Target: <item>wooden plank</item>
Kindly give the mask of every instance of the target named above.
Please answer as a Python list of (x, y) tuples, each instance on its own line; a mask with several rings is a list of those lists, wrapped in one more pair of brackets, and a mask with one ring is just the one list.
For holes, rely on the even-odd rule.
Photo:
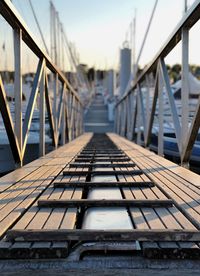
[[(77, 218), (78, 208), (68, 208), (66, 212), (62, 222), (60, 226), (60, 229), (74, 229), (76, 226)], [(77, 200), (82, 198), (83, 193), (83, 189), (77, 187), (74, 191), (73, 196), (72, 194), (72, 199)], [(72, 177), (70, 181), (75, 181), (73, 182), (80, 181), (85, 181), (85, 177)], [(63, 197), (60, 199), (64, 199)]]
[(24, 189), (24, 191), (20, 195), (15, 198), (0, 211), (1, 212), (1, 216), (2, 218), (0, 222), (0, 235), (3, 235), (7, 229), (11, 227), (13, 223), (21, 217), (26, 211), (33, 202), (38, 198), (42, 191), (44, 191), (49, 184), (50, 184), (54, 177), (54, 173), (56, 175), (60, 170), (60, 168), (58, 168), (52, 167), (54, 168), (49, 168), (49, 171), (43, 174), (42, 177), (35, 181), (33, 187), (30, 189)]
[(11, 212), (13, 208), (14, 208), (26, 198), (26, 196), (31, 194), (37, 187), (37, 182), (39, 185), (42, 183), (36, 180), (39, 179), (47, 173), (52, 168), (48, 168), (45, 170), (40, 168), (36, 173), (31, 174), (22, 181), (16, 185), (0, 195), (0, 199), (4, 199), (0, 201), (0, 213), (1, 221)]
[(158, 162), (164, 167), (170, 171), (175, 175), (181, 178), (191, 184), (197, 187), (198, 188), (200, 188), (200, 176), (197, 174), (176, 164), (166, 159), (158, 159), (156, 155), (155, 155), (151, 157), (151, 159), (157, 162)]
[(90, 188), (97, 187), (153, 187), (154, 185), (154, 183), (150, 181), (148, 182), (127, 182), (90, 182), (76, 182), (73, 181), (69, 182), (54, 182), (54, 187), (60, 188), (65, 187), (86, 187)]
[(83, 148), (82, 153), (90, 153), (88, 154), (92, 153), (91, 154), (95, 153), (100, 154), (111, 154), (122, 153), (124, 152), (120, 149), (113, 150), (105, 149), (97, 149), (91, 150), (88, 148), (89, 149), (84, 149)]
[[(89, 161), (98, 162), (117, 162), (120, 160), (117, 158), (94, 158), (96, 159), (90, 158), (75, 158), (75, 162), (91, 162)], [(121, 163), (122, 162), (127, 161), (129, 161), (132, 160), (128, 157), (124, 157), (126, 158), (120, 158)]]
[(6, 236), (6, 241), (22, 241), (20, 242), (29, 241), (31, 242), (36, 241), (73, 241), (71, 240), (80, 241), (133, 241), (137, 240), (138, 241), (191, 241), (200, 242), (200, 231), (190, 230), (170, 230), (166, 229), (162, 230), (147, 230), (149, 229), (141, 230), (136, 229), (130, 230), (85, 230), (81, 229), (71, 230), (49, 230), (44, 229), (40, 230), (8, 230)]
[[(137, 148), (141, 154), (135, 159), (135, 150), (132, 156), (131, 151), (126, 153), (131, 157), (134, 158), (134, 160), (141, 168), (145, 170), (152, 180), (156, 182), (160, 190), (162, 191), (170, 197), (174, 199), (179, 209), (183, 214), (181, 217), (182, 222), (179, 222), (185, 224), (184, 228), (188, 229), (194, 228), (194, 224), (196, 227), (200, 227), (200, 211), (198, 201), (199, 196), (198, 194), (200, 191), (196, 188), (195, 194), (193, 193), (195, 186), (191, 185), (191, 183), (186, 182), (181, 176), (177, 179), (178, 176), (158, 163), (154, 162), (152, 159), (154, 155), (149, 155), (148, 151), (122, 138), (117, 137), (117, 138), (113, 137), (114, 141), (117, 141), (118, 146), (121, 142), (122, 145), (127, 144), (133, 148)], [(160, 156), (158, 160), (164, 160)], [(178, 166), (175, 163), (174, 166)], [(196, 198), (195, 200), (193, 196)], [(170, 167), (173, 168), (173, 166)]]
[[(27, 171), (34, 171), (33, 173), (25, 174), (23, 170), (19, 169), (20, 175), (24, 173), (24, 178), (6, 191), (1, 194), (0, 197), (5, 198), (1, 202), (0, 212), (4, 209), (5, 219), (1, 215), (0, 223), (0, 227), (3, 234), (16, 220), (19, 220), (15, 226), (15, 227), (23, 229), (35, 226), (35, 227), (40, 229), (45, 226), (46, 222), (48, 222), (47, 226), (53, 229), (59, 221), (59, 215), (55, 214), (56, 208), (46, 216), (46, 220), (44, 216), (37, 216), (38, 207), (33, 205), (25, 214), (26, 210), (45, 189), (55, 177), (62, 169), (74, 156), (81, 148), (86, 141), (83, 140), (63, 147), (61, 153), (59, 149), (48, 155), (27, 165), (28, 166)], [(9, 243), (2, 240), (0, 244), (6, 244), (8, 249), (7, 251), (3, 253), (4, 248), (0, 247), (0, 255), (10, 258), (18, 258), (20, 257), (25, 258), (37, 256), (43, 258), (44, 256), (48, 257), (57, 257), (57, 253), (60, 256), (66, 257), (68, 250), (67, 246), (62, 246), (62, 249), (55, 245), (55, 250), (53, 249), (54, 243), (48, 242), (34, 242), (33, 244), (29, 242), (23, 243), (19, 242)], [(52, 190), (48, 188), (43, 195), (51, 194)], [(62, 159), (60, 158), (60, 154), (62, 155)], [(57, 167), (59, 163), (60, 168)], [(4, 205), (7, 209), (3, 208)], [(65, 215), (64, 211), (63, 218)]]
[[(91, 199), (71, 200), (53, 200), (48, 199), (50, 200), (38, 200), (38, 205), (39, 207), (52, 208), (56, 208), (81, 207), (131, 207), (131, 206), (143, 208), (142, 207), (158, 208), (159, 207), (169, 207), (173, 206), (173, 201), (169, 199), (163, 200), (147, 200), (149, 199), (141, 200), (128, 200), (124, 199), (120, 200), (97, 199), (93, 200)], [(48, 209), (47, 211), (44, 212), (48, 212)]]
[[(155, 212), (152, 210), (148, 209), (148, 213), (144, 208), (139, 209), (135, 208), (130, 208), (130, 212), (134, 222), (136, 228), (143, 229), (151, 227), (153, 229), (159, 228), (159, 222), (161, 230), (165, 228), (172, 229), (195, 229), (191, 224), (185, 217), (175, 206), (170, 208), (155, 208)], [(166, 252), (166, 248), (167, 250), (170, 248), (172, 256), (176, 255), (172, 253), (174, 249), (178, 248), (180, 253), (183, 247), (183, 243), (167, 242), (151, 243), (143, 242), (142, 244), (142, 248), (145, 248), (145, 255), (146, 253), (146, 247), (148, 246), (148, 255), (154, 254), (152, 255), (163, 256)], [(163, 199), (167, 197), (163, 194), (161, 190), (159, 190), (157, 186), (153, 186), (155, 187), (148, 189), (139, 189), (131, 188), (133, 195), (131, 195), (130, 190), (122, 188), (125, 194), (126, 198), (138, 198), (138, 195), (143, 197), (141, 198), (156, 199), (156, 198)], [(139, 191), (142, 191), (142, 195), (138, 194)], [(195, 243), (190, 243), (194, 246), (195, 246)], [(133, 154), (135, 157), (135, 150)], [(122, 178), (124, 176), (119, 176)], [(126, 175), (126, 179), (128, 178)]]
[(128, 157), (124, 154), (120, 154), (122, 153), (118, 154), (111, 154), (113, 153), (109, 154), (95, 154), (97, 153), (91, 154), (86, 154), (81, 152), (78, 156), (78, 157), (83, 158), (104, 158), (102, 157), (107, 158), (111, 158), (109, 157), (113, 158), (117, 158)]
[[(177, 176), (178, 176), (188, 182), (188, 184), (191, 184), (197, 187), (200, 187), (200, 177), (199, 175), (172, 162), (164, 158), (159, 157), (159, 156), (152, 152), (150, 152), (146, 149), (139, 146), (138, 145), (131, 142), (122, 138), (124, 143), (122, 148), (125, 147), (129, 146), (133, 149), (131, 150), (136, 150), (143, 156), (147, 156), (151, 159), (157, 162), (161, 165), (166, 168)], [(117, 136), (114, 134), (109, 135), (109, 137), (112, 139), (117, 139), (119, 140)]]
[[(141, 166), (145, 166), (146, 165), (149, 171), (149, 175), (151, 175), (151, 178), (155, 180), (161, 189), (162, 189), (171, 197), (172, 197), (177, 204), (179, 208), (190, 221), (191, 222), (200, 227), (200, 222), (199, 224), (200, 218), (200, 212), (199, 203), (196, 202), (190, 195), (186, 194), (184, 190), (180, 189), (179, 187), (175, 185), (164, 176), (153, 168), (154, 167), (149, 167), (148, 160), (144, 160), (144, 157), (141, 161)], [(192, 191), (189, 192), (192, 193)]]
[(0, 193), (1, 193), (13, 185), (20, 181), (31, 173), (35, 171), (39, 167), (28, 167), (24, 166), (24, 167), (19, 169), (4, 176), (0, 178)]
[(141, 170), (133, 170), (129, 171), (123, 170), (114, 170), (106, 171), (108, 170), (102, 171), (90, 171), (86, 170), (88, 171), (63, 171), (63, 175), (66, 176), (85, 176), (89, 174), (94, 175), (92, 176), (99, 175), (136, 175), (143, 174), (143, 171)]
[(128, 167), (132, 168), (130, 167), (135, 167), (135, 164), (133, 163), (121, 163), (113, 164), (109, 164), (101, 163), (103, 164), (87, 163), (73, 163), (69, 164), (70, 169), (71, 168), (75, 168), (77, 167), (82, 168), (86, 167), (87, 169), (87, 167), (96, 168), (115, 168), (124, 167), (122, 168), (126, 167), (128, 168)]
[(92, 135), (88, 133), (83, 135), (82, 135), (68, 144), (65, 145), (56, 150), (49, 153), (45, 155), (45, 156), (33, 161), (26, 165), (0, 178), (0, 193), (4, 191), (13, 185), (24, 179), (26, 177), (31, 173), (32, 173), (39, 168), (47, 164), (57, 157), (60, 157), (61, 154), (72, 151), (70, 155), (72, 157), (88, 142)]
[[(58, 229), (66, 226), (73, 229), (76, 220), (77, 208), (71, 209), (66, 210), (66, 208), (57, 208), (53, 209), (49, 208), (48, 212), (44, 212), (44, 208), (38, 208), (37, 203), (35, 203), (18, 222), (13, 229), (30, 229), (32, 226), (35, 229)], [(19, 242), (14, 242), (9, 251), (5, 254), (13, 258), (19, 258), (20, 252), (22, 256), (32, 257), (36, 256), (42, 258), (48, 258), (48, 256), (53, 258), (57, 258), (66, 257), (68, 253), (68, 243), (64, 242), (55, 242), (42, 241), (38, 242), (34, 242), (33, 244), (30, 242), (23, 243)], [(55, 189), (51, 186), (44, 192), (40, 198), (59, 199), (67, 199), (81, 195), (80, 190), (76, 192), (73, 188), (61, 189)], [(62, 178), (62, 174), (61, 177), (57, 175), (57, 181)], [(27, 247), (29, 251), (25, 253)]]

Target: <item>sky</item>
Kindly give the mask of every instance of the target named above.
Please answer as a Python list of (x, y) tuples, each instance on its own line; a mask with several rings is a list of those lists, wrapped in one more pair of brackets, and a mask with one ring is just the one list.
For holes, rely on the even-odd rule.
[[(136, 57), (140, 48), (155, 1), (156, 0), (60, 0), (53, 0), (54, 4), (59, 13), (60, 18), (63, 23), (65, 30), (70, 41), (74, 43), (79, 53), (81, 63), (86, 63), (89, 67), (93, 66), (104, 69), (117, 68), (119, 64), (119, 51), (123, 44), (126, 38), (126, 34), (130, 32), (130, 25), (136, 11)], [(148, 37), (140, 61), (140, 65), (143, 66), (151, 61), (180, 20), (183, 15), (184, 0), (159, 0)], [(50, 25), (49, 0), (31, 0), (34, 7), (48, 46), (50, 38)], [(42, 44), (41, 39), (32, 15), (28, 0), (12, 0), (13, 4), (19, 12), (38, 41), (41, 46)], [(190, 62), (196, 64), (200, 64), (200, 55), (198, 55), (199, 43), (197, 39), (196, 40), (198, 28), (191, 32), (191, 45)], [(181, 62), (181, 56), (180, 45), (167, 58), (167, 63), (172, 64), (177, 62)], [(7, 38), (8, 32), (0, 19), (0, 30), (2, 34), (0, 38), (0, 43)], [(189, 7), (195, 0), (188, 0)]]

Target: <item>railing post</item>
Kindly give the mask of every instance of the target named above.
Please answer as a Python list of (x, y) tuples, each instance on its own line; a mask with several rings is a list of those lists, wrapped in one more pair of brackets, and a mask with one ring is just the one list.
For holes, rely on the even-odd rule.
[[(163, 114), (164, 110), (163, 105), (163, 87), (164, 85), (161, 71), (161, 67), (159, 66), (160, 67), (158, 73), (158, 94), (159, 106), (158, 111), (159, 121), (159, 125), (158, 142), (158, 155), (163, 156), (164, 154), (164, 140), (163, 134), (164, 136), (163, 128), (164, 130), (163, 123), (164, 123), (163, 118)], [(160, 66), (160, 62), (159, 60), (159, 64)]]
[(149, 75), (146, 75), (145, 79), (146, 83), (147, 90), (146, 93), (146, 120), (147, 126), (149, 125), (150, 115), (150, 82)]
[(114, 112), (114, 132), (117, 133), (117, 128), (118, 114), (118, 105), (115, 105)]
[(67, 113), (68, 119), (67, 117), (68, 123), (68, 135), (69, 143), (72, 139), (72, 135), (71, 124), (71, 118), (72, 114), (71, 110), (72, 112), (71, 107), (71, 92), (69, 89), (67, 96)]
[(127, 96), (123, 101), (123, 114), (122, 121), (123, 119), (122, 124), (122, 136), (126, 137), (127, 122)]
[(81, 107), (81, 114), (80, 112), (81, 120), (81, 134), (85, 133), (84, 132), (84, 123), (83, 119), (84, 115), (84, 110), (82, 106)]
[(130, 128), (131, 114), (131, 95), (130, 93), (127, 97), (127, 116), (126, 120), (127, 122), (126, 133), (126, 137), (129, 138)]
[(136, 101), (137, 111), (137, 120), (136, 118), (137, 122), (136, 121), (137, 128), (137, 136), (136, 140), (137, 144), (141, 145), (141, 107), (139, 91), (139, 83), (137, 86), (137, 97)]
[[(182, 75), (181, 82), (182, 80), (181, 95), (181, 104), (182, 108), (181, 125), (182, 125), (181, 132), (181, 165), (183, 165), (182, 160), (184, 152), (184, 148), (187, 146), (186, 143), (188, 133), (188, 129), (189, 109), (189, 32), (187, 28), (183, 28), (182, 31)], [(185, 163), (184, 166), (186, 165), (187, 166)]]
[(66, 142), (66, 107), (65, 103), (66, 95), (66, 90), (64, 90), (63, 93), (64, 93), (63, 98), (64, 104), (63, 102), (62, 113), (62, 119), (61, 126), (62, 124), (61, 129), (61, 145), (64, 145)]
[(135, 135), (136, 122), (137, 110), (137, 96), (135, 92), (135, 90), (132, 94), (132, 112), (134, 112), (130, 115), (132, 116), (131, 121), (131, 125), (130, 140), (133, 140)]
[(82, 116), (84, 116), (84, 115), (82, 111), (82, 106), (80, 102), (79, 103), (79, 135), (81, 135), (83, 131), (82, 126), (82, 120), (83, 120)]
[(74, 107), (73, 109), (74, 102), (74, 98), (70, 90), (70, 110), (69, 114), (70, 118), (70, 127), (69, 125), (70, 131), (70, 141), (74, 139), (74, 132), (73, 125), (74, 121), (73, 123), (74, 119)]
[(75, 128), (74, 133), (74, 137), (75, 139), (78, 135), (78, 131), (77, 133), (78, 129), (78, 108), (77, 103), (78, 105), (77, 99), (75, 99), (75, 106), (74, 121), (74, 130)]
[(126, 114), (126, 99), (124, 99), (121, 104), (122, 109), (121, 112), (121, 123), (120, 134), (121, 136), (125, 136), (125, 128)]
[[(22, 152), (23, 145), (22, 130), (22, 81), (21, 62), (21, 48), (22, 34), (22, 30), (17, 28), (15, 29), (14, 30), (14, 52), (15, 70), (14, 83), (15, 103), (15, 132), (18, 140), (19, 148), (20, 152)], [(21, 160), (21, 162), (17, 164), (16, 163), (17, 167), (21, 167), (23, 164), (23, 160)]]
[(53, 112), (54, 122), (54, 126), (55, 130), (54, 128), (56, 139), (55, 148), (57, 148), (58, 144), (57, 134), (58, 132), (57, 117), (57, 103), (58, 87), (58, 75), (57, 72), (54, 76), (54, 91), (53, 106)]
[(71, 131), (72, 135), (72, 140), (73, 140), (75, 135), (74, 134), (74, 122), (75, 116), (74, 118), (75, 111), (74, 106), (75, 100), (75, 96), (72, 95), (72, 102), (71, 117), (71, 129), (72, 133)]
[(81, 113), (81, 106), (79, 102), (77, 102), (77, 136), (79, 136), (81, 132), (81, 128), (80, 130), (81, 126), (81, 118), (80, 113), (81, 115), (80, 111)]
[(119, 103), (117, 107), (117, 120), (116, 124), (117, 134), (120, 134), (120, 130), (121, 118), (121, 103)]
[(40, 105), (39, 111), (40, 117), (40, 133), (39, 150), (39, 156), (44, 156), (45, 154), (45, 66), (44, 64), (43, 72), (41, 77), (40, 86), (40, 101), (39, 105)]

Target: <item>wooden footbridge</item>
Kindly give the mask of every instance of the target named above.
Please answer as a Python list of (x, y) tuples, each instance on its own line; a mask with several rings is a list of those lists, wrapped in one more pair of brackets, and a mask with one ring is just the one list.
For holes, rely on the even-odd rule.
[[(145, 70), (128, 93), (117, 103), (116, 110), (115, 133), (83, 133), (83, 116), (82, 105), (78, 95), (69, 84), (62, 73), (34, 41), (29, 31), (9, 1), (4, 0), (0, 2), (0, 12), (13, 28), (15, 35), (15, 66), (16, 74), (15, 83), (16, 103), (21, 107), (21, 74), (20, 70), (21, 54), (21, 41), (23, 40), (38, 57), (38, 67), (24, 121), (20, 107), (16, 112), (16, 119), (15, 127), (10, 113), (2, 80), (0, 78), (0, 108), (17, 168), (16, 170), (0, 178), (0, 259), (61, 259), (79, 262), (85, 259), (106, 256), (141, 257), (147, 259), (200, 260), (200, 176), (187, 169), (164, 158), (163, 153), (163, 108), (161, 91), (164, 85), (168, 94), (181, 158), (182, 166), (187, 162), (200, 124), (198, 119), (200, 107), (200, 102), (190, 128), (184, 122), (180, 123), (175, 107), (164, 62), (164, 58), (182, 37), (183, 43), (183, 51), (187, 52), (187, 32), (198, 21), (200, 13), (200, 4), (197, 0), (180, 23), (162, 50)], [(40, 89), (40, 158), (24, 166), (23, 159), (32, 118), (34, 105)], [(148, 150), (156, 107), (157, 97), (159, 102), (159, 122), (158, 155)], [(150, 86), (149, 78), (154, 80), (155, 94), (151, 108), (146, 111), (143, 104), (142, 88), (146, 80)], [(44, 132), (45, 112), (45, 103), (55, 150), (45, 155), (45, 136)], [(52, 108), (49, 93), (47, 68), (53, 75), (58, 104)], [(183, 100), (187, 99), (187, 80), (183, 80)], [(187, 74), (187, 57), (183, 58), (183, 74)], [(186, 129), (188, 134), (183, 137), (180, 132)]]
[[(200, 177), (191, 172), (168, 161), (115, 134), (96, 134), (87, 133), (55, 151), (1, 178), (1, 218), (0, 227), (1, 231), (0, 252), (0, 258), (66, 258), (75, 251), (77, 252), (76, 258), (81, 258), (81, 254), (90, 251), (126, 251), (152, 258), (162, 258), (167, 256), (171, 258), (199, 258), (200, 242), (200, 216), (199, 211)], [(99, 195), (94, 196), (96, 191), (100, 191)]]

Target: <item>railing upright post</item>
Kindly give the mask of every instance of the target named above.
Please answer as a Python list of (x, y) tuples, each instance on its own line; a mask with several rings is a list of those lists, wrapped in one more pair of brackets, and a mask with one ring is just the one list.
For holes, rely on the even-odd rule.
[(82, 111), (82, 107), (80, 101), (78, 104), (78, 136), (82, 134), (82, 118), (83, 120), (82, 116), (84, 116), (83, 112)]
[(189, 109), (189, 32), (187, 28), (183, 28), (182, 31), (182, 75), (181, 80), (182, 78), (181, 97), (181, 104), (182, 108), (181, 125), (182, 125), (181, 132), (181, 157), (183, 157), (185, 147), (187, 146), (186, 141), (188, 133), (188, 129)]
[[(158, 141), (158, 155), (163, 156), (164, 152), (164, 136), (163, 138), (164, 133), (164, 129), (163, 122), (164, 124), (163, 115), (164, 110), (163, 101), (163, 89), (164, 85), (161, 70), (161, 68), (159, 68), (158, 75), (158, 99), (159, 103), (158, 114), (159, 124)], [(160, 66), (160, 61), (159, 64)]]
[(131, 123), (130, 130), (131, 128), (130, 135), (130, 140), (133, 140), (135, 135), (136, 122), (137, 110), (137, 105), (136, 107), (137, 95), (135, 94), (135, 90), (133, 93), (132, 91), (132, 110), (131, 119)]
[(65, 103), (66, 95), (66, 89), (62, 92), (64, 93), (63, 98), (64, 103), (63, 101), (62, 114), (61, 130), (61, 145), (64, 145), (66, 142), (66, 107)]
[(126, 114), (126, 99), (124, 99), (121, 104), (122, 105), (121, 120), (120, 134), (121, 136), (125, 136), (125, 128)]
[(116, 121), (117, 134), (120, 134), (120, 130), (121, 118), (121, 104), (122, 103), (118, 104), (117, 109), (117, 123)]
[(70, 112), (71, 110), (70, 115), (70, 122), (71, 136), (71, 140), (75, 139), (74, 138), (74, 100), (75, 100), (73, 95), (71, 93), (71, 95), (70, 99), (71, 97), (71, 101), (70, 104), (71, 108)]
[(147, 88), (146, 97), (146, 118), (147, 126), (148, 126), (150, 118), (150, 82), (149, 75), (146, 75), (145, 79)]
[(54, 130), (56, 139), (55, 148), (57, 148), (58, 144), (57, 134), (58, 132), (57, 115), (57, 103), (58, 87), (58, 75), (57, 72), (54, 76), (54, 92), (53, 105), (53, 109), (54, 125), (55, 130), (54, 128)]
[(137, 97), (136, 101), (137, 111), (137, 120), (136, 118), (137, 122), (136, 121), (137, 128), (137, 136), (136, 140), (137, 144), (141, 145), (141, 108), (139, 90), (139, 83), (137, 86)]
[[(21, 57), (22, 59), (21, 52), (22, 33), (22, 29), (17, 28), (15, 29), (14, 30), (14, 56), (15, 70), (14, 83), (15, 103), (15, 132), (18, 140), (19, 148), (20, 152), (22, 152), (23, 144), (22, 123), (22, 84)], [(23, 164), (23, 160), (21, 160), (21, 162), (17, 164), (16, 163), (17, 167), (21, 167)]]
[(127, 116), (126, 120), (127, 122), (126, 135), (127, 139), (129, 136), (130, 128), (131, 114), (131, 95), (130, 93), (127, 97)]
[(81, 128), (80, 130), (81, 126), (81, 106), (79, 102), (77, 102), (77, 135), (78, 137), (81, 133)]
[(117, 127), (118, 113), (118, 105), (115, 105), (114, 112), (114, 132), (117, 133)]
[(74, 110), (75, 108), (74, 113), (74, 138), (75, 138), (79, 135), (77, 134), (78, 128), (78, 110), (77, 101), (75, 97), (75, 103)]
[(71, 91), (68, 92), (67, 101), (67, 106), (68, 122), (68, 133), (69, 143), (72, 139), (72, 133), (71, 124), (72, 110), (71, 106), (72, 104), (71, 97), (72, 99), (71, 95)]
[(122, 123), (123, 127), (122, 125), (122, 136), (126, 137), (127, 123), (127, 97), (126, 97), (123, 102), (123, 114), (122, 121), (123, 119)]
[(39, 156), (44, 156), (45, 154), (45, 67), (44, 65), (43, 72), (41, 77), (40, 86), (40, 101), (39, 105), (40, 121), (40, 133), (39, 150)]
[(84, 114), (84, 110), (82, 106), (81, 109), (81, 134), (85, 133), (84, 132), (84, 120), (83, 122)]

